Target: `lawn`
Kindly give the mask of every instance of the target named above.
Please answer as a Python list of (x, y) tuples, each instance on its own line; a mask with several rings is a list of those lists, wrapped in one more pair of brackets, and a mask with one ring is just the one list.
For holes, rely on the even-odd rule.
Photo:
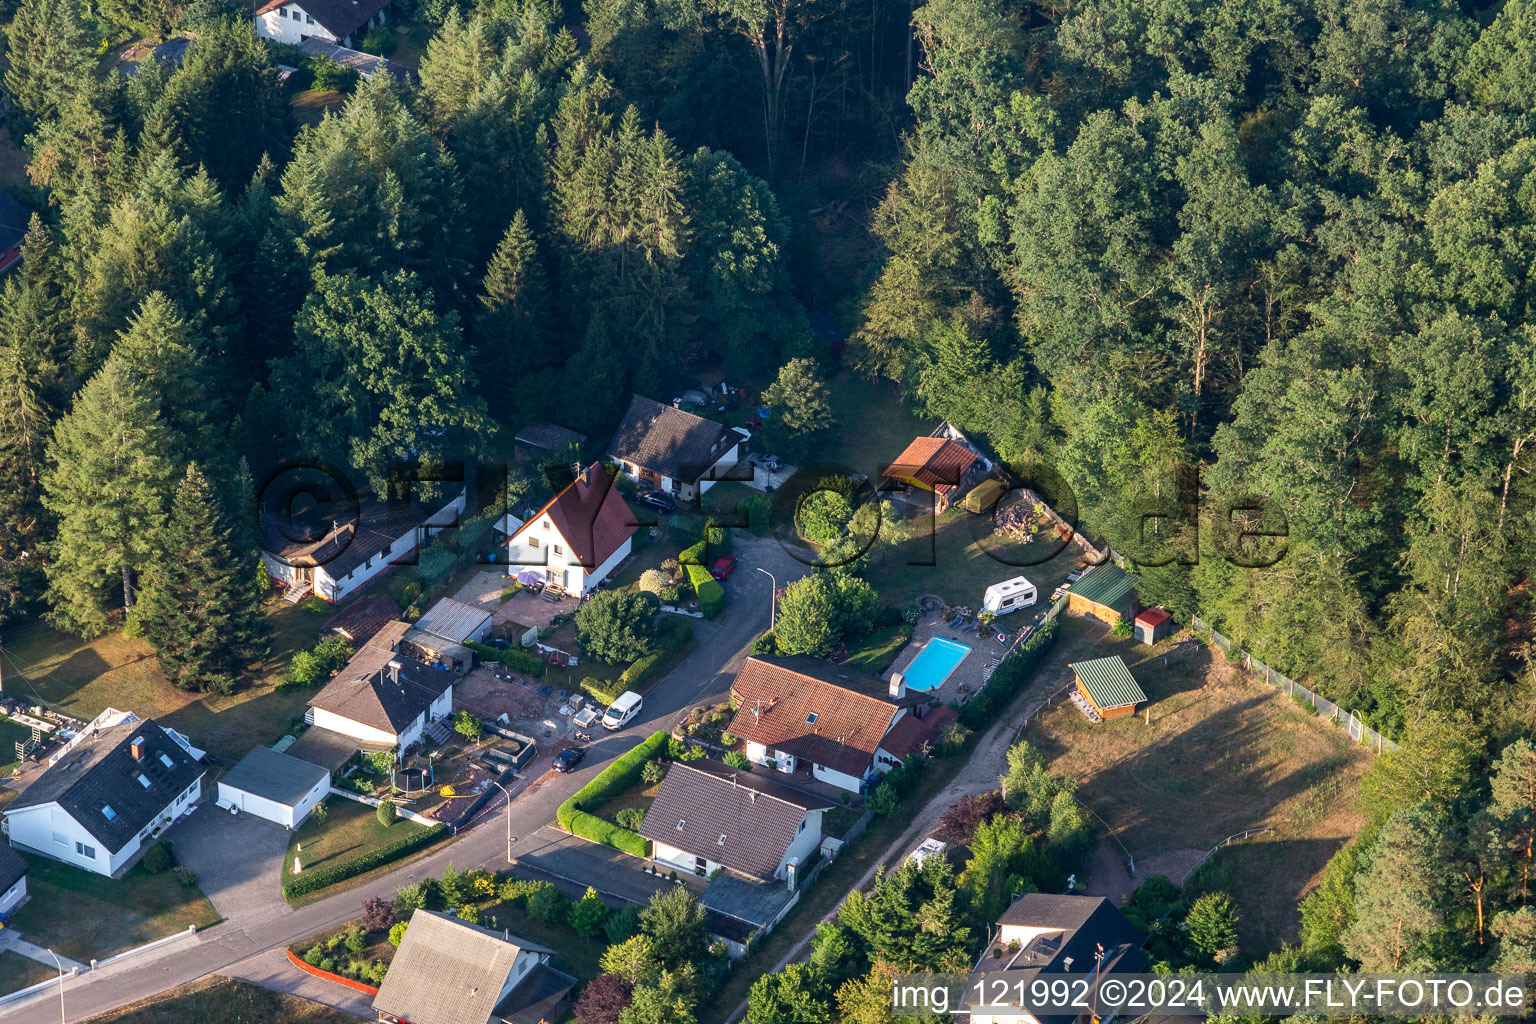
[(16, 743), (29, 741), (33, 732), (30, 728), (0, 715), (0, 773), (8, 774), (11, 769), (19, 760), (16, 756)]
[[(424, 831), (426, 827), (400, 818), (387, 827), (378, 823), (375, 807), (334, 795), (326, 801), (328, 812), (323, 823), (312, 816), (291, 836), (284, 866), (284, 874), (291, 872), (295, 854), (299, 855), (305, 869), (329, 863), (339, 863), (351, 860), (412, 833)], [(374, 873), (368, 872), (292, 901), (295, 906), (304, 905), (354, 886), (372, 877)], [(384, 870), (394, 870), (400, 862), (396, 861), (384, 866)], [(428, 847), (422, 854), (436, 847)]]
[(832, 406), (841, 424), (839, 438), (825, 449), (824, 461), (844, 465), (875, 480), (881, 466), (894, 460), (915, 437), (929, 435), (934, 428), (933, 422), (919, 418), (908, 409), (890, 382), (872, 384), (860, 377), (846, 373), (829, 382)]
[[(1032, 722), (1025, 736), (1049, 758), (1052, 773), (1079, 781), (1078, 797), (1111, 826), (1138, 863), (1138, 877), (1163, 872), (1178, 882), (1200, 852), (1245, 829), (1267, 826), (1275, 831), (1253, 843), (1222, 852), (1213, 866), (1227, 873), (1241, 912), (1240, 936), (1246, 953), (1259, 954), (1297, 936), (1299, 899), (1309, 890), (1333, 852), (1358, 830), (1360, 818), (1352, 809), (1359, 778), (1371, 756), (1334, 727), (1203, 647), (1186, 645), (1183, 653), (1164, 658), (1169, 642), (1152, 649), (1096, 628), (1091, 650), (1074, 643), (1069, 657), (1121, 655), (1150, 699), (1150, 725), (1145, 716), (1116, 719), (1095, 727), (1067, 701)], [(1058, 683), (1071, 682), (1064, 671)]]
[(57, 976), (58, 970), (53, 966), (47, 966), (12, 952), (0, 952), (0, 993), (14, 992)]
[[(88, 720), (109, 706), (132, 711), (145, 718), (155, 717), (187, 734), (195, 744), (231, 761), (240, 759), (254, 744), (271, 742), (284, 732), (302, 712), (312, 692), (297, 688), (277, 688), (276, 682), (293, 651), (312, 645), (324, 623), (336, 612), (332, 606), (290, 605), (275, 596), (264, 605), (271, 634), (271, 654), (255, 667), (256, 682), (230, 696), (181, 692), (166, 681), (146, 641), (126, 638), (120, 629), (88, 641), (37, 622), (20, 627), (7, 636), (7, 693)], [(12, 745), (0, 734), (0, 759), (7, 761)]]
[(248, 1024), (259, 1021), (265, 1024), (357, 1024), (357, 1017), (305, 999), (216, 975), (211, 975), (145, 1003), (93, 1020), (93, 1024)]
[(842, 663), (869, 675), (880, 676), (893, 662), (910, 639), (911, 629), (904, 624), (889, 627), (877, 628), (861, 639), (850, 644), (848, 653)]
[(28, 940), (85, 963), (186, 929), (190, 924), (205, 929), (222, 919), (197, 887), (184, 887), (170, 870), (151, 876), (140, 862), (119, 879), (111, 879), (38, 856), (23, 854), (29, 863), (28, 900), (12, 919), (11, 925)]
[(307, 89), (293, 94), (289, 102), (295, 120), (300, 126), (319, 124), (326, 112), (341, 109), (349, 97), (339, 91)]

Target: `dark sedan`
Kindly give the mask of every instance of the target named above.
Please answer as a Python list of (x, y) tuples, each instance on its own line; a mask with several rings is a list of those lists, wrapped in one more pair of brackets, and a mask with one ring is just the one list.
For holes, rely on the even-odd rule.
[(553, 761), (553, 767), (556, 772), (567, 773), (574, 771), (584, 758), (586, 749), (579, 747), (570, 747), (558, 752)]
[(671, 513), (677, 510), (677, 503), (672, 497), (660, 491), (648, 490), (637, 493), (634, 499), (636, 503), (664, 513)]

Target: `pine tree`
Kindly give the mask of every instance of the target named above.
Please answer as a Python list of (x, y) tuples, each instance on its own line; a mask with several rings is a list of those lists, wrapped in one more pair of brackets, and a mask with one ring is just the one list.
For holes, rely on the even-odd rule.
[(485, 381), (498, 389), (524, 373), (547, 366), (552, 356), (547, 344), (550, 328), (550, 307), (547, 287), (535, 240), (523, 211), (518, 210), (490, 262), (484, 277), (476, 328), (480, 355), (492, 368)]
[(162, 528), (174, 470), (166, 432), (153, 399), (120, 358), (113, 355), (81, 391), (70, 413), (57, 424), (47, 453), (52, 468), (43, 475), (44, 504), (58, 519), (57, 537), (50, 546), (51, 563), (47, 569), (52, 619), (62, 626), (88, 637), (107, 630), (111, 590), (120, 583), (123, 607), (133, 605), (135, 576), (161, 553)]
[(185, 458), (206, 461), (215, 455), (217, 442), (215, 428), (220, 417), (210, 390), (210, 373), (202, 349), (203, 344), (192, 325), (183, 317), (175, 303), (158, 291), (146, 297), (130, 320), (114, 351), (149, 394), (158, 398), (161, 416), (175, 450)]
[(163, 556), (147, 578), (143, 598), (133, 613), (168, 679), (180, 689), (231, 693), (246, 666), (264, 651), (265, 630), (256, 593), (250, 585), (249, 567), (258, 554), (235, 541), (225, 510), (209, 481), (195, 462), (190, 464), (177, 490), (163, 537)]
[(1369, 972), (1412, 970), (1426, 966), (1426, 943), (1442, 927), (1448, 903), (1447, 892), (1450, 871), (1439, 839), (1444, 823), (1435, 819), (1422, 804), (1396, 812), (1386, 823), (1378, 840), (1369, 853), (1369, 864), (1356, 879), (1355, 920), (1340, 936), (1344, 952)]
[(78, 82), (93, 76), (95, 62), (77, 0), (22, 0), (7, 32), (10, 67), (5, 76), (5, 91), (26, 120), (33, 124), (52, 119)]

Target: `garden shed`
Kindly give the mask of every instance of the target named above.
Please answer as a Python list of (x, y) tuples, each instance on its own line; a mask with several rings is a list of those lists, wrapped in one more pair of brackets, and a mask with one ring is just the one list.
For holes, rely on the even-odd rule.
[(1078, 693), (1090, 703), (1093, 709), (1103, 720), (1132, 715), (1148, 698), (1132, 675), (1123, 659), (1118, 656), (1110, 656), (1070, 664), (1075, 674)]
[(1068, 593), (1070, 611), (1096, 618), (1112, 626), (1135, 612), (1138, 604), (1134, 588), (1134, 578), (1112, 562), (1107, 561), (1090, 570), (1074, 583)]
[(1159, 606), (1142, 611), (1136, 618), (1134, 625), (1136, 639), (1141, 643), (1148, 645), (1155, 644), (1170, 634), (1173, 626), (1171, 613)]

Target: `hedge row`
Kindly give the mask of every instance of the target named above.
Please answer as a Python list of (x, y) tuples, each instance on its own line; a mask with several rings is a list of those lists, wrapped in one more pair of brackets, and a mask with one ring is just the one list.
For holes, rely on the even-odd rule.
[(300, 875), (290, 878), (283, 883), (282, 890), (284, 898), (289, 900), (318, 891), (336, 883), (359, 875), (429, 846), (447, 837), (451, 831), (446, 824), (437, 824), (421, 832), (417, 832), (348, 861), (305, 869)]
[(668, 756), (670, 736), (667, 732), (657, 731), (627, 752), (616, 759), (588, 783), (559, 806), (556, 819), (563, 828), (573, 832), (572, 821), (577, 813), (591, 807), (596, 807), (615, 797), (640, 779), (643, 768), (647, 762)]
[(1031, 678), (1037, 665), (1053, 646), (1057, 635), (1058, 617), (1050, 620), (1043, 625), (996, 668), (987, 684), (960, 712), (960, 719), (963, 724), (974, 727), (989, 723), (995, 719)]
[(725, 596), (723, 586), (711, 576), (707, 568), (699, 565), (687, 564), (686, 569), (690, 584), (699, 598), (702, 613), (707, 618), (715, 618), (723, 609)]
[(585, 811), (577, 810), (571, 816), (570, 831), (578, 836), (613, 848), (637, 858), (648, 859), (651, 853), (651, 842), (637, 833)]
[(691, 639), (694, 629), (693, 619), (670, 614), (663, 616), (664, 622), (658, 633), (658, 646), (657, 650), (638, 659), (625, 669), (619, 678), (619, 690), (638, 690), (660, 666), (667, 659)]
[(546, 662), (537, 655), (520, 649), (513, 648), (501, 649), (470, 640), (465, 645), (484, 660), (495, 661), (512, 670), (536, 677), (544, 675), (547, 667)]

